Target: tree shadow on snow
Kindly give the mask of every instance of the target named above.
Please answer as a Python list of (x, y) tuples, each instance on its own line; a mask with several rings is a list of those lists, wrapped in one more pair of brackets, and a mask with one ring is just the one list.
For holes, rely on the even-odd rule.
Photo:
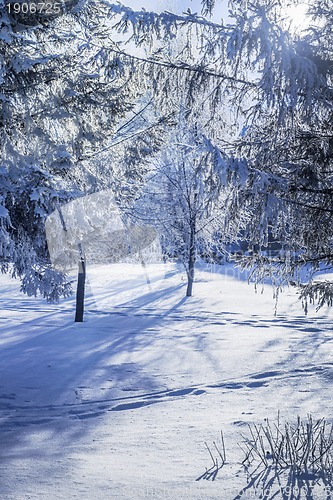
[[(40, 305), (32, 300), (24, 301), (21, 308), (11, 300), (3, 301), (2, 308), (4, 312), (17, 308), (16, 322), (5, 321), (1, 326), (0, 337), (0, 432), (4, 444), (0, 452), (0, 465), (15, 455), (15, 449), (22, 439), (26, 439), (29, 432), (34, 433), (40, 427), (44, 433), (48, 431), (57, 435), (58, 442), (62, 432), (64, 441), (68, 444), (77, 440), (78, 434), (87, 432), (87, 427), (73, 428), (70, 423), (88, 422), (111, 411), (131, 410), (160, 402), (167, 399), (201, 393), (196, 387), (177, 390), (162, 388), (155, 374), (145, 369), (145, 361), (131, 355), (136, 352), (141, 352), (153, 345), (156, 339), (155, 333), (169, 314), (175, 311), (186, 301), (185, 297), (175, 299), (170, 306), (160, 314), (140, 314), (142, 304), (148, 304), (152, 297), (148, 294), (141, 302), (129, 304), (130, 308), (119, 313), (95, 314), (88, 311), (86, 322), (75, 325), (67, 308), (65, 317), (60, 316), (58, 307)], [(159, 290), (158, 298), (174, 293), (179, 286)]]

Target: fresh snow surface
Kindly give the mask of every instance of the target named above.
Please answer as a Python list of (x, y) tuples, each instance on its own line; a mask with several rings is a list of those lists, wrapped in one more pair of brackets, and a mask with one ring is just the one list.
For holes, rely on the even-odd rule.
[[(331, 422), (333, 363), (332, 313), (326, 309), (304, 315), (294, 289), (286, 289), (281, 293), (276, 316), (272, 289), (269, 285), (257, 292), (232, 265), (198, 268), (193, 298), (185, 298), (186, 278), (181, 268), (175, 264), (140, 266), (129, 264), (89, 267), (85, 321), (79, 325), (73, 322), (75, 297), (53, 306), (42, 300), (20, 295), (18, 282), (1, 275), (0, 284), (0, 342), (1, 500), (40, 499), (183, 499), (223, 499), (262, 498), (261, 486), (269, 490), (267, 498), (284, 499), (297, 498), (296, 493), (289, 494), (290, 488), (304, 486), (313, 493), (298, 498), (328, 498), (323, 482), (307, 476), (296, 485), (286, 477), (264, 477), (260, 485), (251, 481), (241, 464), (244, 456), (238, 445), (248, 433), (247, 423), (262, 423), (266, 417), (275, 420), (279, 409), (281, 420), (293, 421), (310, 413), (316, 418), (325, 417)], [(227, 462), (213, 480), (199, 479), (212, 464), (205, 441), (215, 456), (213, 441), (219, 442), (221, 429), (225, 439)]]

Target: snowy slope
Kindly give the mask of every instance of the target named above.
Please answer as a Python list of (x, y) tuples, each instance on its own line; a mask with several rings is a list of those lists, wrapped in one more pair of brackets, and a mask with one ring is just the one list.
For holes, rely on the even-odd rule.
[[(0, 335), (1, 499), (67, 499), (206, 498), (230, 500), (237, 498), (260, 498), (260, 492), (250, 488), (239, 494), (250, 482), (240, 464), (244, 457), (237, 444), (247, 432), (247, 422), (260, 422), (267, 417), (274, 419), (280, 409), (282, 418), (288, 420), (311, 413), (316, 417), (331, 417), (331, 383), (333, 376), (331, 311), (310, 312), (305, 318), (294, 290), (285, 290), (281, 295), (276, 317), (271, 287), (266, 287), (263, 294), (257, 293), (231, 265), (199, 269), (192, 298), (185, 299), (185, 277), (180, 268), (173, 264), (149, 266), (145, 269), (128, 264), (89, 268), (87, 311), (84, 324), (73, 324), (74, 297), (54, 307), (41, 300), (20, 295), (18, 283), (1, 276)], [(204, 442), (210, 445), (219, 438), (222, 429), (226, 443), (227, 463), (218, 473), (215, 481), (197, 480), (212, 464)], [(313, 498), (328, 498), (321, 483), (310, 486), (314, 488)], [(293, 498), (284, 495), (284, 479), (278, 488), (275, 481), (271, 493), (279, 490), (274, 498)]]

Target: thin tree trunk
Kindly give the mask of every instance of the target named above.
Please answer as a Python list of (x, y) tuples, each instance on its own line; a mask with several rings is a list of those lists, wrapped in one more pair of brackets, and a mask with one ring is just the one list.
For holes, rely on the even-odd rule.
[(188, 279), (186, 295), (188, 297), (192, 296), (193, 283), (194, 279), (194, 275), (195, 255), (195, 223), (192, 223), (191, 226), (190, 238), (189, 257), (188, 263), (187, 278)]
[(76, 300), (76, 307), (75, 322), (83, 322), (84, 308), (85, 287), (86, 271), (86, 265), (85, 258), (83, 253), (81, 244), (78, 245), (80, 254), (79, 266), (78, 277), (77, 287)]

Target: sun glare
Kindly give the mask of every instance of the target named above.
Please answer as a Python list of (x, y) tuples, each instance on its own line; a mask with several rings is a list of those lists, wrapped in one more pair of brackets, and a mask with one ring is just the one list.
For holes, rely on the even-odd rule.
[(285, 13), (285, 19), (288, 26), (291, 30), (299, 34), (309, 26), (310, 22), (310, 17), (307, 15), (308, 5), (307, 3), (301, 3), (297, 5), (292, 5), (286, 8)]

